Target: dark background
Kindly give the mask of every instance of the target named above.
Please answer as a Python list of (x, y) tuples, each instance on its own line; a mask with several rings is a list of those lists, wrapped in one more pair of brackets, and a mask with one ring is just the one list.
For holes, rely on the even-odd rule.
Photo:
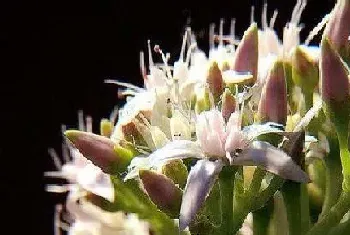
[[(250, 5), (256, 6), (255, 17), (260, 26), (261, 7), (264, 1), (218, 0), (206, 2), (182, 1), (145, 1), (139, 2), (130, 0), (70, 1), (13, 1), (0, 3), (0, 65), (0, 94), (1, 138), (0, 147), (1, 169), (1, 204), (0, 209), (5, 227), (0, 228), (10, 234), (52, 234), (54, 204), (63, 198), (44, 192), (44, 186), (51, 181), (43, 178), (43, 171), (55, 169), (47, 152), (47, 147), (53, 147), (59, 151), (61, 142), (60, 127), (62, 123), (73, 129), (77, 124), (77, 110), (82, 109), (94, 118), (94, 130), (98, 132), (98, 120), (109, 115), (112, 109), (118, 102), (116, 86), (102, 83), (107, 77), (142, 85), (142, 79), (139, 72), (139, 51), (146, 49), (147, 39), (160, 44), (164, 51), (169, 52), (177, 59), (185, 26), (189, 23), (194, 31), (199, 35), (200, 46), (207, 51), (208, 46), (207, 41), (209, 24), (213, 22), (218, 24), (222, 17), (229, 23), (231, 16), (237, 18), (236, 31), (239, 36), (250, 24)], [(302, 33), (304, 39), (307, 34), (333, 6), (335, 0), (310, 0), (302, 17), (305, 27)], [(282, 33), (282, 28), (290, 17), (295, 1), (291, 0), (269, 1), (268, 15), (271, 16), (274, 9), (279, 9), (279, 15), (275, 27)], [(229, 32), (229, 24), (225, 24), (225, 30)]]

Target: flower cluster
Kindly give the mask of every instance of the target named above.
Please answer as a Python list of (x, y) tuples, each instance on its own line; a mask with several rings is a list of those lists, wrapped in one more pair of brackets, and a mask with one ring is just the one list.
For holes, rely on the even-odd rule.
[[(169, 65), (169, 56), (156, 44), (152, 50), (150, 40), (148, 44), (148, 66), (144, 65), (144, 52), (140, 54), (140, 67), (145, 87), (137, 87), (132, 84), (108, 80), (122, 88), (119, 94), (126, 98), (126, 105), (112, 113), (111, 118), (100, 120), (100, 134), (91, 133), (91, 117), (84, 119), (83, 114), (79, 113), (79, 130), (63, 130), (65, 138), (63, 151), (66, 160), (63, 167), (54, 150), (50, 151), (59, 168), (59, 172), (47, 172), (47, 176), (64, 177), (70, 182), (69, 186), (61, 187), (49, 185), (49, 191), (68, 191), (69, 195), (65, 207), (73, 218), (73, 222), (68, 229), (71, 234), (232, 234), (268, 234), (267, 227), (272, 227), (276, 231), (283, 230), (292, 234), (334, 234), (340, 234), (350, 220), (345, 214), (350, 208), (350, 157), (348, 142), (350, 107), (349, 78), (350, 46), (349, 42), (350, 0), (338, 0), (333, 10), (312, 30), (304, 43), (300, 43), (300, 20), (307, 0), (298, 0), (293, 10), (291, 19), (284, 28), (283, 39), (279, 39), (273, 28), (277, 11), (267, 23), (267, 3), (264, 7), (262, 29), (253, 20), (241, 39), (234, 34), (234, 20), (229, 35), (223, 35), (223, 20), (216, 35), (214, 25), (210, 27), (210, 40), (209, 57), (197, 46), (195, 34), (188, 28), (185, 32), (179, 58), (173, 65)], [(320, 45), (308, 46), (314, 37), (325, 27)], [(160, 64), (154, 63), (153, 56), (158, 56), (164, 61)], [(56, 222), (58, 231), (64, 224), (59, 217)]]

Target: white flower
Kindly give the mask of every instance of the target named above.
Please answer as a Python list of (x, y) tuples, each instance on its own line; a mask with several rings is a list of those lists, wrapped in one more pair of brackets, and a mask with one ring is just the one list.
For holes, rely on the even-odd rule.
[(309, 177), (287, 154), (266, 142), (253, 140), (261, 134), (282, 132), (279, 124), (270, 123), (248, 126), (242, 129), (241, 126), (241, 118), (239, 112), (232, 113), (226, 125), (219, 110), (204, 111), (198, 116), (196, 128), (197, 141), (181, 140), (173, 141), (169, 143), (162, 148), (157, 150), (148, 156), (142, 156), (134, 158), (129, 167), (129, 172), (125, 179), (126, 180), (137, 176), (139, 170), (144, 168), (153, 169), (157, 169), (169, 161), (177, 159), (192, 158), (196, 158), (201, 159), (192, 167), (188, 177), (181, 208), (179, 221), (180, 229), (185, 229), (188, 225), (204, 201), (206, 196), (210, 191), (219, 173), (224, 165), (253, 165), (260, 166), (271, 172), (279, 175), (284, 178), (300, 182), (309, 182)]

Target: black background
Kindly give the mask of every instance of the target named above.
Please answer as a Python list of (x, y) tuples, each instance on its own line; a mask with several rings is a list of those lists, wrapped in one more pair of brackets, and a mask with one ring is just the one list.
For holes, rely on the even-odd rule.
[[(236, 31), (239, 36), (250, 24), (250, 5), (256, 6), (255, 17), (260, 25), (261, 6), (265, 1), (222, 0), (196, 1), (143, 1), (123, 0), (77, 1), (13, 1), (0, 3), (0, 65), (0, 95), (1, 136), (0, 148), (1, 170), (1, 192), (0, 211), (3, 224), (0, 228), (8, 234), (53, 234), (53, 224), (52, 220), (54, 204), (62, 199), (44, 191), (44, 185), (50, 182), (42, 177), (44, 171), (55, 169), (47, 153), (47, 147), (53, 147), (59, 151), (61, 142), (60, 127), (62, 122), (73, 129), (77, 124), (77, 110), (82, 109), (96, 120), (108, 116), (117, 101), (117, 86), (102, 83), (107, 77), (142, 85), (142, 79), (139, 73), (139, 51), (146, 48), (147, 39), (160, 44), (164, 51), (171, 53), (176, 60), (178, 55), (185, 26), (189, 23), (198, 35), (200, 46), (207, 51), (208, 25), (213, 22), (218, 24), (221, 17), (229, 22), (231, 17), (237, 18)], [(302, 34), (304, 40), (308, 31), (320, 21), (324, 14), (330, 11), (335, 0), (310, 0), (302, 17), (302, 22), (306, 24)], [(276, 24), (277, 31), (282, 32), (282, 28), (290, 17), (295, 1), (291, 0), (269, 1), (268, 13), (270, 17), (274, 9), (279, 9), (279, 14)], [(98, 131), (98, 122), (94, 121), (94, 131)], [(229, 31), (229, 24), (224, 28)]]

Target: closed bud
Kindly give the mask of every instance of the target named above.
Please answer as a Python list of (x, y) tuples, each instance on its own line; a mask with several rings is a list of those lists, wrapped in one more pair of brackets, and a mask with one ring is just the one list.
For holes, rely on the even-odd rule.
[(235, 55), (234, 61), (232, 67), (233, 70), (239, 72), (250, 72), (253, 76), (253, 83), (257, 80), (258, 62), (258, 29), (256, 23), (253, 23), (245, 32), (243, 37), (241, 41), (236, 50)]
[(350, 35), (350, 29), (349, 25), (350, 19), (350, 1), (348, 0), (338, 0), (338, 1), (333, 10), (331, 13), (331, 16), (324, 32), (324, 36), (326, 36), (331, 41), (337, 51), (338, 50), (349, 46), (348, 38)]
[(111, 136), (113, 129), (113, 124), (107, 119), (102, 119), (100, 123), (100, 131), (101, 135), (109, 138)]
[(227, 88), (226, 88), (222, 96), (222, 102), (221, 113), (225, 120), (225, 121), (229, 121), (228, 120), (231, 115), (235, 110), (236, 106), (236, 101), (233, 95), (229, 89)]
[(323, 38), (321, 44), (320, 72), (321, 86), (321, 95), (325, 105), (324, 107), (326, 112), (330, 117), (332, 121), (336, 124), (342, 125), (346, 125), (346, 129), (349, 122), (350, 109), (350, 105), (349, 84), (348, 72), (339, 55), (332, 46), (330, 42), (327, 38)]
[(119, 163), (119, 156), (115, 153), (114, 148), (115, 143), (108, 138), (88, 132), (79, 131), (75, 130), (67, 130), (64, 134), (72, 143), (83, 155), (86, 158), (90, 160), (97, 166), (101, 168), (104, 172), (109, 174), (113, 173), (113, 169), (115, 165)]
[[(323, 38), (321, 45), (320, 73), (321, 81), (321, 92), (323, 100), (327, 103), (338, 102), (349, 102), (349, 83), (348, 72), (339, 55), (334, 49), (330, 42), (327, 38)], [(341, 106), (338, 107), (341, 108)]]
[(212, 62), (209, 68), (209, 70), (207, 76), (207, 80), (206, 80), (209, 87), (210, 92), (212, 93), (216, 102), (217, 103), (224, 88), (224, 85), (222, 76), (221, 71), (219, 67), (217, 62)]
[(261, 122), (274, 122), (279, 123), (285, 125), (287, 117), (287, 100), (286, 83), (284, 70), (284, 66), (282, 61), (276, 61), (273, 66), (269, 72), (267, 79), (262, 92), (260, 101), (258, 109), (258, 116)]
[(165, 212), (172, 217), (178, 217), (181, 205), (182, 191), (175, 185), (173, 181), (169, 179), (165, 176), (154, 172), (149, 170), (140, 170), (139, 175), (141, 180), (144, 188), (150, 198), (155, 205), (160, 209)]
[(304, 92), (313, 93), (314, 90), (318, 83), (318, 61), (314, 61), (307, 53), (307, 52), (300, 47), (298, 46), (293, 50), (292, 55), (292, 78), (294, 83), (301, 88)]

